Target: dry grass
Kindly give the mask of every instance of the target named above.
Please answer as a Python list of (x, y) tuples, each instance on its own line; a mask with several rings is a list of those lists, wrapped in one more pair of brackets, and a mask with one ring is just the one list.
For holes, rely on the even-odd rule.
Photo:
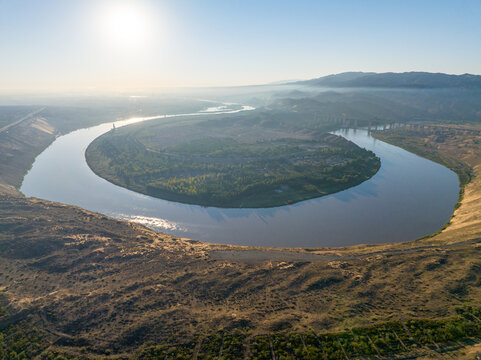
[[(87, 345), (91, 352), (111, 349), (116, 353), (129, 353), (147, 342), (188, 341), (211, 331), (247, 328), (254, 334), (274, 332), (287, 329), (291, 331), (323, 331), (376, 323), (381, 321), (411, 318), (440, 318), (453, 315), (455, 307), (468, 304), (480, 306), (481, 292), (481, 249), (479, 215), (481, 204), (476, 201), (481, 193), (479, 177), (481, 148), (476, 144), (477, 138), (467, 138), (460, 135), (439, 144), (433, 136), (418, 140), (430, 143), (436, 150), (459, 158), (473, 166), (475, 178), (466, 188), (466, 195), (450, 226), (437, 236), (404, 244), (361, 245), (344, 248), (320, 249), (261, 249), (224, 245), (214, 245), (160, 234), (136, 224), (116, 220), (74, 207), (36, 199), (27, 199), (7, 194), (0, 195), (0, 287), (8, 303), (7, 310), (10, 315), (25, 313), (30, 322), (50, 332), (60, 348), (79, 349)], [(219, 256), (219, 250), (228, 253), (228, 257)]]

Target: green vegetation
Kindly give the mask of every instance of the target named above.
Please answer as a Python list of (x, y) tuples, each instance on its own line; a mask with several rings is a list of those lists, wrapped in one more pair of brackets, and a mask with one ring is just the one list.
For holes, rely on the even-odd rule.
[[(468, 344), (481, 335), (481, 309), (469, 307), (457, 308), (458, 317), (437, 320), (427, 319), (409, 320), (402, 322), (395, 321), (382, 323), (373, 326), (348, 329), (343, 331), (317, 334), (312, 331), (301, 333), (291, 333), (285, 332), (254, 335), (250, 330), (236, 329), (230, 332), (223, 331), (204, 336), (200, 336), (193, 342), (178, 343), (179, 339), (173, 339), (169, 342), (161, 345), (147, 345), (136, 354), (135, 358), (146, 360), (155, 359), (191, 359), (196, 353), (197, 359), (238, 359), (247, 354), (250, 359), (326, 359), (355, 359), (367, 357), (391, 357), (395, 355), (405, 355), (418, 356), (430, 354), (439, 355), (457, 350)], [(86, 348), (81, 348), (76, 351), (71, 348), (67, 353), (60, 348), (47, 349), (52, 340), (24, 321), (0, 331), (0, 359), (17, 360), (28, 359), (38, 356), (45, 360), (75, 359), (88, 358), (75, 352), (87, 352)]]
[[(240, 328), (230, 331), (222, 331), (198, 336), (192, 341), (183, 342), (182, 339), (173, 338), (162, 344), (147, 344), (122, 358), (128, 359), (133, 358), (144, 360), (163, 359), (179, 360), (196, 358), (201, 359), (232, 359), (247, 358), (256, 360), (287, 359), (344, 359), (379, 358), (431, 356), (440, 357), (444, 354), (456, 351), (471, 343), (481, 335), (481, 309), (470, 307), (457, 308), (458, 316), (444, 319), (424, 319), (384, 322), (372, 326), (352, 328), (337, 332), (317, 333), (312, 331), (302, 332), (279, 332), (254, 335), (250, 329)], [(69, 348), (67, 352), (60, 347), (48, 349), (49, 339), (26, 323), (22, 322), (5, 330), (0, 333), (0, 358), (8, 360), (28, 359), (38, 355), (45, 360), (78, 359), (90, 358), (84, 354), (89, 350), (85, 348)], [(108, 358), (104, 355), (96, 358)]]
[(208, 121), (192, 123), (192, 131), (184, 125), (142, 124), (112, 131), (95, 140), (87, 150), (86, 155), (89, 166), (99, 175), (116, 184), (153, 196), (173, 201), (219, 207), (268, 207), (289, 204), (339, 191), (360, 183), (374, 175), (381, 165), (374, 153), (360, 148), (345, 139), (333, 135), (305, 129), (301, 132), (293, 132), (271, 126), (265, 127), (265, 119), (261, 116), (258, 123), (253, 122), (254, 130), (246, 125), (256, 118), (242, 118), (237, 122), (227, 118), (226, 123)]
[(49, 340), (46, 336), (45, 333), (33, 327), (25, 321), (7, 327), (6, 329), (0, 330), (0, 359), (11, 360), (21, 360), (34, 358), (49, 346)]
[[(455, 172), (458, 176), (461, 188), (463, 189), (471, 180), (473, 175), (473, 171), (471, 167), (451, 154), (451, 155), (441, 153), (438, 148), (431, 143), (425, 142), (423, 138), (419, 138), (420, 134), (411, 132), (412, 133), (401, 133), (394, 131), (376, 131), (372, 133), (378, 139), (403, 148), (422, 157), (438, 163), (446, 167)], [(434, 143), (441, 140), (441, 137), (437, 137)]]
[[(425, 319), (385, 322), (373, 326), (348, 329), (339, 332), (321, 333), (317, 334), (312, 331), (301, 333), (291, 333), (285, 332), (260, 335), (253, 335), (248, 331), (237, 330), (231, 334), (217, 333), (198, 340), (201, 344), (197, 359), (237, 359), (243, 357), (245, 353), (249, 353), (248, 359), (266, 360), (277, 359), (356, 359), (369, 357), (391, 357), (395, 355), (419, 355), (434, 354), (440, 357), (442, 353), (456, 350), (470, 342), (470, 338), (481, 336), (481, 309), (469, 307), (457, 309), (459, 317), (437, 320)], [(160, 358), (167, 359), (191, 359), (196, 343), (177, 345), (160, 345), (149, 347), (141, 352), (139, 358), (147, 360)]]
[[(353, 359), (376, 356), (386, 357), (398, 354), (417, 354), (433, 353), (438, 354), (459, 349), (462, 345), (459, 341), (479, 336), (481, 332), (480, 309), (464, 308), (458, 310), (460, 317), (438, 320), (410, 320), (403, 322), (388, 322), (369, 327), (355, 328), (335, 333), (323, 333), (317, 334), (311, 331), (303, 333), (274, 333), (254, 336), (249, 332), (237, 330), (234, 334), (217, 333), (200, 339), (201, 345), (200, 350), (197, 354), (199, 359), (240, 359), (247, 350), (250, 354), (249, 359), (322, 359)], [(177, 346), (161, 345), (149, 347), (141, 352), (139, 359), (186, 359), (191, 358), (196, 344), (192, 343)]]

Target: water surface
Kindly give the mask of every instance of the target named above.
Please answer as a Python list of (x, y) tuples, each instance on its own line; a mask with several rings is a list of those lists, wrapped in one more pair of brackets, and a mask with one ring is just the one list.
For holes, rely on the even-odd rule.
[[(82, 129), (60, 137), (48, 148), (38, 156), (22, 184), (21, 191), (26, 195), (73, 205), (121, 219), (133, 220), (168, 234), (211, 242), (259, 246), (308, 247), (340, 246), (364, 243), (395, 242), (412, 240), (436, 231), (449, 219), (458, 196), (459, 185), (457, 175), (445, 167), (373, 138), (364, 130), (346, 130), (334, 132), (373, 152), (381, 158), (381, 168), (372, 178), (357, 186), (331, 195), (282, 207), (261, 209), (225, 209), (182, 204), (142, 195), (110, 183), (94, 174), (85, 161), (84, 152), (91, 141), (112, 128), (112, 122), (86, 129)], [(127, 123), (116, 122), (117, 127)]]

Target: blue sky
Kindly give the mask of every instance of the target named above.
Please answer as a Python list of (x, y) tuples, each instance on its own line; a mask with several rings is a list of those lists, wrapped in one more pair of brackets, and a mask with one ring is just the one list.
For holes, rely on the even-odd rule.
[[(422, 1), (361, 0), (355, 1), (213, 0), (0, 0), (0, 89), (4, 92), (21, 90), (40, 91), (100, 89), (109, 90), (145, 89), (168, 86), (206, 86), (255, 84), (287, 79), (304, 79), (347, 71), (420, 71), (481, 74), (481, 1)], [(125, 25), (118, 29), (118, 17), (122, 13)], [(117, 9), (123, 6), (128, 9), (126, 15)]]

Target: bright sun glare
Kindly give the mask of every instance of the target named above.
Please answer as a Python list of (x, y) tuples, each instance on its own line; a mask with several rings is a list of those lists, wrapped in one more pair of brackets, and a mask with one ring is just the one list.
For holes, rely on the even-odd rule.
[(102, 34), (108, 44), (113, 47), (122, 50), (134, 50), (146, 45), (149, 37), (152, 36), (151, 22), (148, 13), (145, 8), (134, 2), (126, 2), (119, 1), (110, 4), (101, 10), (101, 20)]

